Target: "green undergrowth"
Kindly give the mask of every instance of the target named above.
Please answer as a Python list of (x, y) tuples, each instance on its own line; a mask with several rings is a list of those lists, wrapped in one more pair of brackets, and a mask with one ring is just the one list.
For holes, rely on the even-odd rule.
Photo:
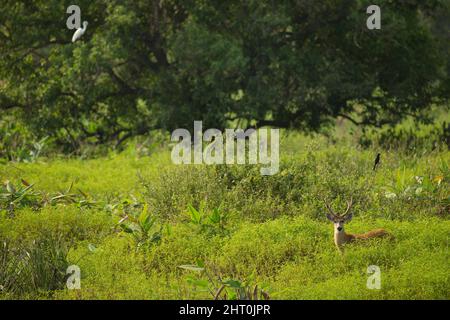
[[(450, 213), (450, 153), (442, 148), (416, 153), (361, 147), (350, 140), (338, 141), (322, 136), (305, 137), (293, 132), (282, 135), (280, 171), (274, 176), (261, 176), (258, 166), (178, 166), (171, 164), (168, 149), (144, 157), (128, 152), (97, 159), (44, 159), (31, 163), (0, 163), (1, 192), (0, 205), (0, 297), (6, 299), (16, 298), (65, 299), (243, 299), (251, 298), (290, 299), (450, 299), (449, 265)], [(348, 244), (341, 255), (333, 245), (333, 226), (326, 220), (324, 202), (330, 203), (335, 211), (343, 211), (349, 198), (353, 198), (353, 219), (346, 227), (346, 232), (361, 233), (377, 228), (385, 228), (393, 237)], [(81, 272), (81, 290), (67, 290), (68, 265), (77, 265)], [(366, 284), (370, 274), (366, 269), (372, 265), (378, 266), (381, 273), (381, 289), (368, 289)], [(372, 171), (374, 156), (381, 151), (381, 165)], [(15, 281), (21, 269), (27, 276)]]

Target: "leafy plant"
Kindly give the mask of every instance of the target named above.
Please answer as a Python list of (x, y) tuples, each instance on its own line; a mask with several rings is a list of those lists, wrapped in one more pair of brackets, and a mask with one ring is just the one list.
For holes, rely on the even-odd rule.
[(87, 195), (87, 194), (80, 190), (78, 194), (71, 192), (74, 184), (73, 181), (67, 190), (54, 193), (47, 193), (43, 191), (34, 191), (34, 184), (31, 184), (22, 178), (20, 184), (15, 184), (10, 181), (6, 181), (0, 190), (0, 209), (6, 209), (10, 215), (13, 215), (14, 211), (17, 207), (33, 207), (34, 209), (38, 209), (48, 205), (52, 206), (61, 204), (66, 205), (73, 204), (81, 208), (91, 208), (97, 206), (99, 204)]
[[(200, 262), (199, 265), (181, 265), (179, 268), (200, 274), (200, 278), (195, 276), (188, 277), (188, 283), (198, 288), (201, 290), (208, 291), (214, 300), (270, 300), (270, 295), (256, 284), (255, 285), (251, 276), (245, 280), (241, 280), (230, 278), (223, 279), (220, 275), (213, 273)], [(207, 280), (201, 277), (202, 276), (206, 276)]]
[(229, 215), (221, 210), (220, 208), (215, 208), (209, 212), (205, 211), (202, 203), (199, 210), (195, 209), (192, 205), (188, 205), (188, 210), (187, 214), (190, 220), (190, 223), (194, 225), (202, 232), (206, 232), (212, 234), (221, 234), (223, 235), (227, 233), (226, 226), (228, 222)]
[(69, 187), (64, 191), (59, 191), (55, 193), (46, 194), (42, 192), (42, 206), (48, 205), (69, 204), (74, 204), (80, 207), (86, 207), (90, 208), (95, 206), (98, 204), (88, 196), (86, 193), (81, 190), (77, 190), (80, 192), (77, 194), (72, 192), (74, 184), (73, 180)]
[(435, 197), (442, 188), (445, 183), (443, 175), (432, 176), (428, 175), (415, 175), (404, 168), (396, 171), (393, 181), (388, 186), (384, 186), (386, 198), (395, 198), (397, 197), (410, 199), (413, 198), (425, 200)]
[(0, 198), (0, 208), (5, 209), (12, 215), (16, 207), (30, 206), (35, 206), (39, 203), (37, 197), (39, 194), (33, 191), (33, 185), (29, 183), (22, 179), (20, 184), (15, 185), (10, 181), (5, 182), (1, 189)]
[(31, 150), (29, 151), (29, 155), (28, 162), (33, 162), (37, 161), (47, 144), (48, 136), (45, 137), (35, 142), (33, 142), (32, 146), (33, 146)]
[(159, 225), (157, 223), (156, 217), (151, 215), (148, 209), (148, 205), (146, 203), (139, 215), (135, 215), (131, 214), (125, 216), (119, 221), (119, 225), (123, 232), (131, 236), (135, 242), (138, 249), (143, 246), (149, 246), (157, 243), (161, 240), (162, 232), (162, 227)]

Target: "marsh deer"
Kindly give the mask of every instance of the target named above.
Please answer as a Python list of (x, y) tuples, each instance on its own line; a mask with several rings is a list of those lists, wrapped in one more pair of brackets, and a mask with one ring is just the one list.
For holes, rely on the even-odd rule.
[(350, 211), (353, 203), (353, 199), (351, 197), (350, 201), (347, 201), (347, 208), (345, 212), (340, 215), (335, 213), (332, 209), (330, 205), (325, 201), (325, 205), (328, 210), (327, 217), (334, 225), (334, 241), (338, 249), (340, 250), (342, 245), (356, 240), (360, 240), (379, 237), (389, 236), (389, 233), (383, 229), (376, 229), (363, 234), (347, 234), (344, 230), (344, 224), (352, 219), (352, 212)]

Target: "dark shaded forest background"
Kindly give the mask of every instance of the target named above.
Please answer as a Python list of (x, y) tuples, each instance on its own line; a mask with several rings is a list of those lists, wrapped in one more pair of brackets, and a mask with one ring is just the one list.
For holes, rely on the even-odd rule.
[[(182, 127), (190, 129), (194, 120), (203, 120), (204, 127), (221, 129), (231, 125), (245, 128), (267, 126), (298, 129), (305, 132), (318, 131), (339, 116), (361, 126), (375, 126), (394, 125), (406, 117), (412, 117), (419, 122), (430, 121), (431, 108), (448, 108), (450, 55), (450, 2), (446, 0), (365, 1), (357, 0), (288, 0), (280, 1), (258, 0), (240, 1), (198, 0), (76, 1), (81, 9), (81, 19), (90, 23), (82, 39), (71, 44), (72, 31), (66, 28), (67, 8), (73, 2), (52, 0), (32, 1), (15, 1), (1, 0), (0, 21), (0, 156), (12, 159), (12, 151), (31, 141), (35, 144), (49, 138), (55, 147), (63, 153), (76, 153), (84, 143), (119, 147), (130, 138)], [(366, 26), (366, 9), (371, 3), (381, 6), (382, 30), (368, 30)]]

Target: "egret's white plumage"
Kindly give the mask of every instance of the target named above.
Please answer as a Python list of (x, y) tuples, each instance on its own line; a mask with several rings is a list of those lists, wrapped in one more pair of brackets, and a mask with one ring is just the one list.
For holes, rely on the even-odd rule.
[(73, 35), (72, 40), (72, 42), (75, 42), (77, 40), (85, 33), (88, 23), (89, 22), (85, 21), (83, 23), (83, 28), (78, 28)]

